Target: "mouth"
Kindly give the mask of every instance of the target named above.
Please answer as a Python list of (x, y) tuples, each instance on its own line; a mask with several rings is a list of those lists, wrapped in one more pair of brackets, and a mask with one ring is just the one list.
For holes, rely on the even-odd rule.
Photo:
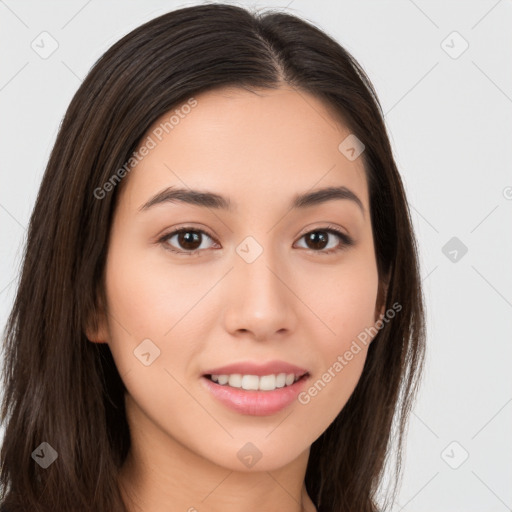
[(282, 373), (257, 376), (252, 374), (214, 374), (210, 373), (202, 375), (200, 379), (206, 392), (210, 394), (218, 403), (239, 414), (254, 416), (269, 416), (280, 412), (294, 404), (310, 378), (309, 372), (297, 374), (292, 373), (288, 374)]

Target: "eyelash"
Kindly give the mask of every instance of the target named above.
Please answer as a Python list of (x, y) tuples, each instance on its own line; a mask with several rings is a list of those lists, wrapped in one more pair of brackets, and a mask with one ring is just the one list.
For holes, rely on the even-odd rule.
[[(328, 224), (328, 226), (317, 228), (302, 235), (299, 240), (312, 233), (325, 232), (336, 235), (341, 241), (340, 245), (336, 248), (332, 248), (327, 250), (304, 249), (311, 252), (326, 255), (339, 252), (349, 247), (354, 245), (353, 239), (334, 226)], [(197, 254), (204, 249), (198, 249), (191, 251), (184, 251), (175, 249), (167, 243), (170, 238), (177, 234), (185, 232), (191, 232), (204, 234), (216, 242), (215, 239), (204, 230), (185, 226), (171, 232), (162, 236), (157, 242), (163, 245), (165, 249), (177, 254), (192, 256)]]

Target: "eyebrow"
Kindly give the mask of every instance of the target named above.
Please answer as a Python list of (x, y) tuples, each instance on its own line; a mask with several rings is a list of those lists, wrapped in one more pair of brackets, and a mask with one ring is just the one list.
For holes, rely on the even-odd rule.
[[(169, 187), (161, 191), (151, 198), (138, 209), (143, 212), (156, 205), (167, 203), (172, 203), (179, 202), (207, 208), (222, 209), (228, 211), (233, 211), (233, 205), (229, 198), (212, 192), (181, 188)], [(349, 200), (356, 204), (360, 209), (364, 217), (365, 209), (361, 201), (357, 195), (349, 189), (344, 186), (337, 187), (328, 187), (301, 194), (297, 194), (293, 197), (290, 205), (290, 209), (301, 209), (317, 205), (334, 200)]]

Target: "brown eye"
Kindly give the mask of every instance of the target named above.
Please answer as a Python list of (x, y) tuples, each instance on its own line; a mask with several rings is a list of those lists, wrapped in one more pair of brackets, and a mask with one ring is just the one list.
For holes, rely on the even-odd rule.
[[(331, 226), (324, 228), (319, 228), (304, 235), (300, 239), (304, 238), (306, 242), (306, 248), (318, 253), (328, 254), (342, 250), (354, 244), (353, 240), (347, 235), (336, 228)], [(327, 247), (329, 243), (329, 235), (333, 235), (338, 239), (338, 243), (334, 242), (334, 245)]]
[[(206, 249), (209, 247), (202, 247), (205, 238), (212, 239), (207, 233), (201, 230), (189, 228), (181, 228), (166, 235), (159, 240), (160, 242), (165, 244), (167, 249), (177, 253), (192, 254), (202, 249)], [(175, 239), (174, 243), (170, 243), (172, 239)]]
[(308, 233), (305, 237), (306, 243), (309, 248), (316, 250), (323, 250), (328, 242), (328, 237), (325, 232), (319, 231)]
[(198, 249), (201, 244), (201, 236), (198, 232), (187, 231), (181, 232), (177, 234), (177, 241), (180, 247), (184, 248), (188, 250), (194, 250)]

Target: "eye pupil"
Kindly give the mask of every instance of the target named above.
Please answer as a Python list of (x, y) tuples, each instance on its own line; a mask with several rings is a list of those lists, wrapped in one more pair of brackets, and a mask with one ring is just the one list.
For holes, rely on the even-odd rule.
[(181, 247), (191, 250), (198, 249), (193, 245), (199, 241), (198, 248), (200, 245), (200, 235), (198, 232), (190, 231), (184, 231), (178, 234), (178, 241)]
[[(309, 243), (309, 241), (313, 242), (313, 247), (309, 247), (318, 250), (322, 250), (327, 242), (327, 237), (324, 232), (319, 231), (315, 231), (310, 233), (309, 234), (306, 238)], [(319, 239), (321, 247), (317, 246)]]

